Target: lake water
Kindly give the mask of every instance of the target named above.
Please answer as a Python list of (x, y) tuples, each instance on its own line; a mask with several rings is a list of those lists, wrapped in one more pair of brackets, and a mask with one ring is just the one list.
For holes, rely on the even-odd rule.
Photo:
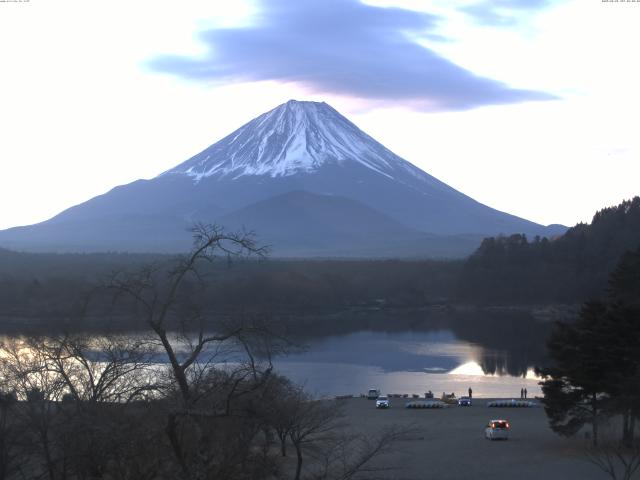
[[(542, 395), (532, 368), (546, 361), (545, 343), (551, 328), (551, 323), (537, 321), (526, 314), (510, 312), (479, 312), (465, 313), (445, 311), (441, 312), (408, 312), (392, 314), (385, 312), (361, 312), (344, 316), (308, 319), (297, 317), (289, 324), (290, 334), (305, 350), (299, 353), (277, 357), (274, 361), (276, 371), (288, 377), (315, 396), (358, 395), (366, 393), (369, 388), (376, 388), (387, 394), (417, 394), (421, 396), (430, 389), (437, 398), (444, 392), (463, 396), (471, 387), (474, 397), (496, 397), (519, 398), (521, 388), (527, 388), (529, 398)], [(167, 360), (160, 353), (157, 360), (160, 364)]]
[[(448, 318), (442, 322), (427, 321), (413, 325), (412, 330), (386, 331), (377, 323), (374, 328), (307, 339), (305, 352), (277, 359), (275, 366), (278, 372), (305, 386), (310, 393), (321, 396), (362, 394), (372, 387), (389, 394), (418, 394), (422, 396), (430, 389), (437, 398), (444, 392), (465, 395), (470, 387), (475, 397), (498, 397), (519, 398), (521, 389), (526, 387), (529, 398), (542, 395), (533, 368), (545, 360), (545, 341), (551, 325), (526, 318), (504, 315), (491, 317), (490, 321), (476, 318), (454, 319)], [(400, 322), (399, 329), (407, 324)]]

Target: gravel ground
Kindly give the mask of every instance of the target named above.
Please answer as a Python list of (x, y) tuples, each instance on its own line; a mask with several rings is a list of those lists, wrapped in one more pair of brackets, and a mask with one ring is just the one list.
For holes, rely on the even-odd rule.
[[(399, 467), (387, 474), (387, 478), (402, 479), (435, 479), (442, 480), (465, 479), (574, 480), (606, 479), (605, 475), (586, 460), (584, 439), (559, 437), (549, 429), (546, 416), (542, 407), (532, 408), (489, 408), (485, 405), (492, 399), (475, 399), (472, 407), (452, 407), (441, 409), (404, 409), (405, 399), (391, 399), (391, 408), (387, 410), (376, 410), (374, 401), (358, 398), (336, 401), (343, 404), (345, 419), (351, 428), (373, 435), (390, 425), (415, 427), (416, 431), (406, 439), (398, 442), (393, 452), (377, 461), (382, 465)], [(484, 439), (484, 426), (489, 419), (506, 418), (511, 424), (509, 441), (491, 441)]]

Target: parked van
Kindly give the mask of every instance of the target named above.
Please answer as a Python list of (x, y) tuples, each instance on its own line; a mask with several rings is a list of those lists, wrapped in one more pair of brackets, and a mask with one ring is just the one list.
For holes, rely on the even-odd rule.
[(370, 399), (374, 400), (378, 398), (380, 395), (380, 390), (378, 389), (369, 389), (367, 394), (367, 398)]

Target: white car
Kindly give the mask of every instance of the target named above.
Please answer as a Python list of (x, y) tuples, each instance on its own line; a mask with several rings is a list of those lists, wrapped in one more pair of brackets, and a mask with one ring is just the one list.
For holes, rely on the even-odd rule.
[(390, 403), (388, 397), (383, 395), (377, 398), (376, 403), (376, 408), (381, 409), (386, 409), (390, 407)]
[(509, 436), (510, 425), (508, 421), (503, 419), (494, 419), (490, 420), (485, 429), (485, 438), (491, 440), (499, 440), (497, 439), (507, 440)]
[(367, 398), (370, 399), (377, 399), (380, 395), (380, 390), (376, 389), (369, 389), (367, 394)]

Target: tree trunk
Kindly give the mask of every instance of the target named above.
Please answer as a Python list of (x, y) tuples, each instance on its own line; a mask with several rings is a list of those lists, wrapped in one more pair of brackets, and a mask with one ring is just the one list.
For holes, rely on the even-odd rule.
[(56, 478), (54, 464), (48, 444), (48, 440), (45, 436), (43, 439), (43, 447), (45, 459), (48, 474), (50, 480), (55, 480)]
[(55, 469), (55, 464), (51, 452), (49, 434), (49, 426), (45, 417), (48, 413), (44, 411), (44, 407), (39, 407), (40, 411), (36, 413), (42, 416), (35, 421), (40, 423), (37, 428), (39, 428), (39, 435), (43, 454), (49, 479), (52, 480), (56, 480), (57, 477)]
[(169, 414), (168, 419), (166, 430), (166, 433), (170, 441), (171, 446), (175, 456), (184, 474), (185, 478), (190, 478), (190, 472), (185, 460), (178, 436), (177, 428), (178, 428), (176, 416), (175, 414)]
[(159, 337), (170, 362), (174, 376), (177, 382), (185, 404), (188, 405), (190, 398), (190, 390), (188, 381), (184, 370), (180, 364), (171, 344), (168, 339), (167, 332), (162, 328), (155, 326), (154, 330)]
[(597, 400), (597, 396), (594, 392), (592, 395), (592, 428), (593, 444), (592, 442), (593, 447), (598, 447), (598, 413)]
[(287, 453), (286, 448), (287, 432), (283, 430), (276, 429), (276, 434), (280, 442), (281, 455), (282, 457), (286, 457)]
[(294, 443), (296, 450), (297, 459), (296, 472), (294, 480), (300, 480), (301, 473), (303, 460), (301, 448), (300, 444), (299, 444), (295, 442)]
[(630, 447), (631, 445), (629, 434), (630, 432), (630, 414), (629, 410), (625, 410), (622, 415), (623, 424), (622, 427), (622, 442), (625, 447)]

